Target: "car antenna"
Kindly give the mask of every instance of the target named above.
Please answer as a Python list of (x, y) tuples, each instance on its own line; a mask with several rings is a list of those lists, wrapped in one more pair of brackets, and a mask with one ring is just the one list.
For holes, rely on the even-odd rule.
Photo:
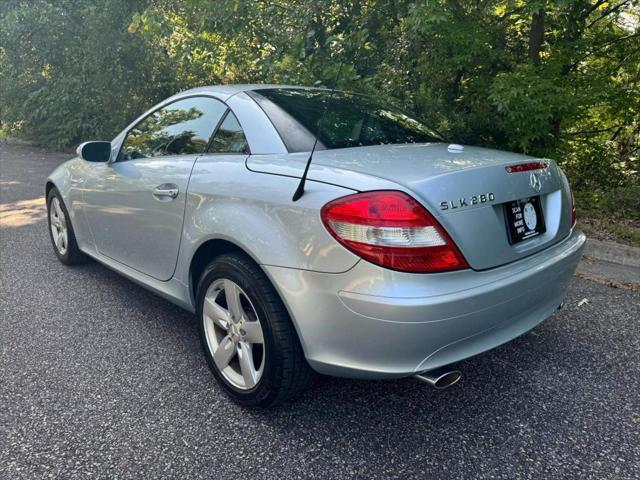
[[(312, 161), (315, 150), (318, 143), (320, 132), (320, 125), (325, 113), (327, 108), (325, 103), (321, 116), (318, 121), (315, 138), (309, 157), (308, 157), (304, 171), (297, 188), (292, 198), (292, 201), (295, 202), (303, 196), (304, 192), (304, 188), (306, 181), (308, 173), (309, 168)], [(335, 89), (341, 72), (342, 67), (342, 63), (340, 63), (336, 77), (334, 80), (333, 88)]]
[(304, 185), (305, 185), (308, 172), (318, 141), (319, 133), (319, 127), (315, 138), (312, 149), (308, 158), (306, 164), (304, 171), (297, 188), (292, 198), (292, 201), (295, 202), (301, 198), (304, 193)]

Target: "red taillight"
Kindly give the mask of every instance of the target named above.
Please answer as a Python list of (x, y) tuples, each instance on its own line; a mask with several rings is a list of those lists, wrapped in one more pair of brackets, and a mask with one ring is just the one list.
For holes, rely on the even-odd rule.
[(513, 165), (506, 166), (505, 169), (508, 173), (513, 173), (524, 172), (534, 170), (544, 169), (549, 166), (549, 162), (543, 161), (537, 161), (535, 162), (531, 162)]
[(571, 218), (571, 227), (574, 227), (576, 224), (576, 217), (575, 204), (573, 192), (571, 188), (570, 189), (570, 198)]
[(334, 200), (322, 208), (321, 217), (326, 228), (341, 244), (357, 255), (375, 264), (399, 271), (427, 273), (450, 271), (468, 268), (468, 264), (449, 236), (431, 214), (415, 200), (406, 194), (398, 191), (375, 191), (351, 195)]

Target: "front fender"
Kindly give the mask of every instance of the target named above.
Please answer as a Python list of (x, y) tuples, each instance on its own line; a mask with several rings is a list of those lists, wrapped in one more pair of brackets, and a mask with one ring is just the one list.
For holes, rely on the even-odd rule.
[[(47, 179), (46, 184), (54, 186), (60, 194), (67, 210), (72, 224), (78, 245), (81, 250), (86, 251), (92, 248), (93, 244), (92, 237), (85, 218), (83, 207), (84, 203), (82, 193), (91, 164), (78, 157), (75, 157), (58, 166)], [(48, 192), (49, 188), (45, 186), (45, 191)]]

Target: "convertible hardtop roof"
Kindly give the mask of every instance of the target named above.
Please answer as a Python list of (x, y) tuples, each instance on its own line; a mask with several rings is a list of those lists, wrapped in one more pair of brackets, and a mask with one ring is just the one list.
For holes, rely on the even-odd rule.
[(237, 93), (263, 89), (295, 89), (318, 90), (328, 90), (324, 88), (310, 87), (291, 85), (265, 84), (230, 84), (228, 85), (214, 85), (195, 88), (179, 93), (180, 96), (198, 94), (213, 94), (226, 100)]

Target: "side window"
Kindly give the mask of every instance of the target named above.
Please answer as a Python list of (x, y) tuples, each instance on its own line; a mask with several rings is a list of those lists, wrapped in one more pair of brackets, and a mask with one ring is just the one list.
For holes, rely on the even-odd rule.
[(204, 152), (214, 129), (222, 117), (227, 108), (221, 101), (208, 97), (192, 97), (172, 103), (152, 113), (130, 130), (122, 146), (118, 161), (163, 156), (197, 154)]
[(215, 153), (249, 153), (249, 148), (243, 131), (235, 115), (229, 110), (224, 120), (215, 134), (208, 152)]

